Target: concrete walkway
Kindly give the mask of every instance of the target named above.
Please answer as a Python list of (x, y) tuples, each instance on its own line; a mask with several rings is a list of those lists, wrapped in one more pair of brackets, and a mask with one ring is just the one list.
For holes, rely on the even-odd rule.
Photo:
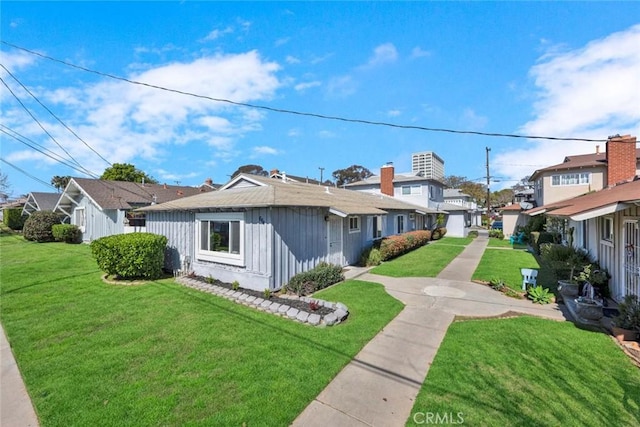
[(0, 426), (5, 427), (34, 427), (39, 425), (38, 420), (17, 365), (3, 328), (0, 324)]
[(388, 293), (405, 304), (403, 311), (372, 339), (299, 416), (294, 422), (293, 426), (402, 426), (410, 416), (414, 401), (443, 338), (450, 324), (456, 316), (485, 317), (501, 315), (510, 312), (520, 312), (560, 320), (567, 318), (556, 304), (542, 306), (534, 305), (529, 301), (510, 298), (486, 286), (469, 282), (481, 258), (488, 241), (487, 233), (482, 233), (436, 278), (393, 278), (365, 273), (360, 279), (383, 284)]

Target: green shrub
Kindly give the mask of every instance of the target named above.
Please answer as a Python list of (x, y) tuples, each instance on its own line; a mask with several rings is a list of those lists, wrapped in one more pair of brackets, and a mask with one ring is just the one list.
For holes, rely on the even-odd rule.
[(426, 244), (431, 239), (431, 232), (427, 230), (418, 230), (396, 235), (390, 236), (383, 238), (378, 241), (374, 242), (374, 247), (379, 242), (380, 257), (383, 262), (396, 257)]
[(527, 297), (535, 303), (542, 304), (550, 304), (553, 294), (548, 291), (550, 290), (541, 286), (536, 287), (529, 287), (527, 293)]
[(380, 264), (382, 260), (381, 258), (380, 249), (372, 246), (372, 247), (368, 248), (364, 250), (361, 256), (360, 263), (361, 266), (376, 266)]
[(530, 233), (529, 237), (529, 241), (536, 254), (541, 254), (541, 245), (545, 244), (554, 243), (559, 243), (560, 239), (558, 233), (544, 232), (540, 232), (536, 231)]
[(477, 238), (478, 236), (479, 235), (477, 230), (472, 230), (468, 232), (467, 236), (473, 238)]
[(71, 243), (80, 243), (82, 240), (82, 234), (80, 230), (76, 225), (66, 224), (56, 224), (52, 226), (52, 233), (55, 240), (60, 242)]
[(298, 295), (306, 295), (327, 287), (333, 284), (344, 280), (344, 276), (342, 274), (342, 267), (335, 265), (321, 262), (314, 268), (308, 271), (295, 275), (289, 282), (286, 287), (288, 291), (295, 293)]
[(161, 277), (164, 260), (164, 252), (167, 241), (167, 237), (148, 233), (132, 233), (126, 234), (107, 236), (91, 242), (92, 252), (96, 259), (99, 267), (109, 275), (114, 275), (119, 278), (130, 279), (138, 278), (155, 279)]
[(25, 239), (37, 242), (50, 242), (55, 241), (52, 230), (53, 226), (61, 223), (61, 217), (57, 214), (51, 211), (36, 211), (31, 214), (24, 223), (23, 234)]
[(491, 238), (495, 238), (501, 240), (503, 240), (504, 239), (504, 235), (502, 230), (492, 229), (490, 230), (489, 231), (489, 237)]
[(9, 228), (13, 230), (22, 230), (27, 216), (22, 216), (23, 208), (9, 208), (3, 210), (3, 223)]
[(431, 236), (431, 240), (438, 240), (445, 236), (447, 232), (447, 231), (446, 227), (438, 227), (434, 229)]

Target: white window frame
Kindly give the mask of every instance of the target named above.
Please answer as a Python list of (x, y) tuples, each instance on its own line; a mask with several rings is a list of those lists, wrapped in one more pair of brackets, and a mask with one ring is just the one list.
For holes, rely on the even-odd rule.
[(380, 215), (374, 215), (376, 216), (372, 216), (372, 237), (374, 240), (382, 237), (383, 231), (382, 216)]
[[(574, 172), (576, 173), (556, 174), (551, 176), (550, 182), (552, 187), (570, 186), (581, 185), (587, 185), (591, 183), (591, 172)], [(558, 179), (556, 183), (554, 183), (554, 179)]]
[[(244, 213), (230, 212), (224, 212), (222, 213), (202, 213), (196, 214), (196, 246), (195, 250), (196, 258), (200, 260), (208, 261), (237, 266), (245, 266), (245, 243), (244, 236), (245, 222)], [(201, 249), (201, 231), (202, 223), (210, 221), (223, 222), (239, 222), (239, 253), (235, 254)]]
[(360, 231), (360, 217), (356, 216), (349, 216), (349, 233), (359, 233)]
[[(76, 225), (80, 230), (80, 231), (84, 233), (86, 228), (86, 211), (85, 207), (76, 207), (74, 210), (74, 225)], [(81, 221), (78, 221), (79, 216), (81, 219)]]
[(422, 193), (422, 186), (418, 184), (413, 184), (415, 185), (407, 185), (401, 186), (401, 194), (404, 195), (421, 195)]
[(607, 242), (614, 242), (614, 233), (615, 235), (614, 228), (613, 217), (607, 216), (601, 218), (601, 222), (600, 239)]

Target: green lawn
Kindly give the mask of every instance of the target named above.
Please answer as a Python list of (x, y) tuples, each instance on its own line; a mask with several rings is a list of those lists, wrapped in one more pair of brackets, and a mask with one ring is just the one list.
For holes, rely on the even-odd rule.
[(525, 250), (527, 249), (527, 245), (525, 244), (511, 244), (509, 239), (504, 239), (502, 240), (494, 238), (490, 238), (488, 243), (488, 247), (499, 248), (509, 248)]
[(530, 317), (521, 317), (510, 319), (486, 320), (455, 322), (451, 325), (430, 369), (406, 425), (424, 424), (425, 413), (440, 414), (441, 418), (450, 413), (456, 421), (460, 413), (465, 425), (480, 426), (623, 426), (640, 425), (640, 372), (608, 336), (578, 329), (570, 322), (558, 322)]
[(401, 311), (402, 304), (386, 294), (381, 285), (359, 281), (350, 281), (321, 293), (327, 298), (344, 302), (352, 310), (347, 323), (331, 328), (315, 328), (244, 307), (217, 297), (180, 286), (169, 279), (138, 286), (104, 285), (87, 245), (41, 244), (26, 242), (20, 237), (3, 235), (0, 239), (0, 250), (2, 256), (0, 302), (1, 319), (43, 426), (96, 425), (104, 426), (187, 425), (288, 425), (373, 336)]
[(521, 291), (522, 287), (522, 276), (520, 270), (522, 268), (539, 268), (539, 264), (531, 253), (523, 251), (496, 249), (486, 248), (480, 262), (473, 275), (472, 280), (490, 281), (492, 279), (502, 279), (506, 285), (515, 290)]
[(475, 238), (469, 237), (443, 237), (445, 238), (431, 242), (431, 244), (444, 244), (461, 245), (466, 246), (471, 243), (474, 239)]
[(385, 262), (371, 270), (371, 273), (395, 277), (435, 277), (459, 254), (464, 250), (464, 246), (456, 244), (430, 243), (429, 244), (392, 260)]

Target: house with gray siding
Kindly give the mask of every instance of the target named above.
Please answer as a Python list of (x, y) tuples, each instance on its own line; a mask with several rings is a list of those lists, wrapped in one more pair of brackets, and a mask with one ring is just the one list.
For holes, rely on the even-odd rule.
[(34, 192), (28, 193), (27, 199), (23, 208), (23, 215), (29, 215), (36, 211), (53, 211), (60, 197), (60, 193)]
[(59, 197), (53, 209), (65, 217), (65, 222), (76, 225), (81, 229), (83, 242), (89, 242), (105, 236), (133, 232), (146, 232), (146, 221), (145, 214), (140, 212), (134, 212), (135, 209), (149, 205), (166, 202), (213, 190), (211, 186), (205, 185), (199, 187), (177, 186), (93, 179), (81, 178), (71, 178), (63, 193)]
[(198, 195), (138, 209), (146, 214), (147, 231), (165, 236), (169, 239), (165, 268), (172, 270), (182, 270), (228, 282), (238, 281), (242, 287), (257, 290), (278, 290), (295, 275), (313, 268), (322, 262), (345, 266), (357, 264), (364, 249), (370, 247), (375, 239), (416, 229), (430, 210), (383, 195), (369, 194), (293, 181), (282, 177), (274, 178), (242, 174), (237, 176), (218, 191)]

